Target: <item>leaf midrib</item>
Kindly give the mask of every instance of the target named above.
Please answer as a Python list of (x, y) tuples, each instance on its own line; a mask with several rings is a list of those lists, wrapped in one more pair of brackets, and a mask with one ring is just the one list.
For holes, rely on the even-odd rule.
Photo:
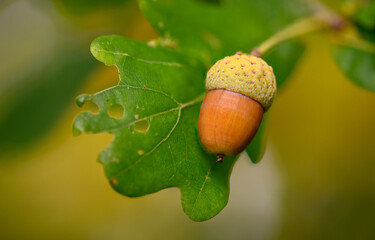
[[(194, 105), (197, 104), (203, 100), (204, 95), (200, 95), (191, 101), (184, 104), (182, 104), (178, 107), (162, 112), (152, 115), (136, 120), (133, 124), (137, 123), (135, 122), (146, 120), (150, 118), (160, 116), (170, 112), (177, 111), (178, 109), (178, 115), (175, 123), (172, 128), (169, 132), (166, 137), (165, 137), (160, 141), (148, 152), (143, 155), (139, 158), (132, 164), (122, 169), (113, 176), (112, 179), (116, 178), (120, 175), (130, 170), (140, 163), (140, 162), (148, 156), (152, 154), (155, 150), (165, 142), (167, 141), (174, 131), (180, 121), (182, 112), (183, 109)], [(130, 122), (129, 124), (125, 127), (131, 126)]]

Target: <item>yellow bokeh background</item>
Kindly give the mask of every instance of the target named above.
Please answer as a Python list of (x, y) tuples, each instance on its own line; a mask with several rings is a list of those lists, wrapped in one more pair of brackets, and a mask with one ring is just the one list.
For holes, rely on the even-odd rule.
[[(179, 189), (167, 189), (158, 193), (138, 198), (127, 198), (113, 191), (106, 179), (101, 165), (96, 162), (97, 154), (108, 145), (112, 138), (110, 134), (83, 135), (73, 138), (71, 129), (74, 117), (82, 110), (71, 102), (53, 129), (26, 151), (16, 155), (7, 155), (0, 162), (0, 239), (372, 239), (375, 235), (373, 218), (375, 214), (375, 124), (375, 94), (353, 84), (340, 72), (331, 56), (332, 48), (330, 35), (325, 34), (313, 34), (303, 38), (307, 48), (285, 87), (279, 91), (277, 99), (269, 113), (267, 151), (262, 161), (256, 165), (250, 163), (246, 156), (241, 156), (234, 168), (231, 180), (231, 194), (228, 206), (217, 216), (211, 220), (201, 223), (193, 222), (181, 211)], [(119, 76), (115, 68), (100, 65), (89, 77), (81, 92), (92, 93), (116, 84)], [(134, 9), (126, 28), (119, 30), (123, 35), (140, 40), (149, 40), (155, 38), (156, 34), (134, 5), (130, 5)], [(113, 20), (105, 13), (99, 11), (86, 17), (72, 20), (83, 29), (91, 29), (91, 18), (104, 25)], [(8, 8), (30, 8), (34, 11), (43, 11), (23, 3), (17, 3)], [(1, 76), (1, 85), (6, 81), (4, 72)], [(25, 54), (24, 60), (34, 55)], [(106, 19), (101, 21), (96, 16)]]

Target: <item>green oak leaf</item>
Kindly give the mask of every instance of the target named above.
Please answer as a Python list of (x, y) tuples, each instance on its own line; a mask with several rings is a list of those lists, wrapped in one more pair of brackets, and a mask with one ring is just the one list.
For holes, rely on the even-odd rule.
[(238, 51), (251, 52), (252, 48), (276, 32), (300, 17), (304, 16), (310, 12), (306, 3), (299, 0), (267, 0), (263, 1), (251, 0), (226, 0), (220, 1), (220, 4), (198, 4), (194, 1), (188, 0), (180, 0), (176, 1), (166, 0), (138, 0), (142, 11), (146, 17), (162, 38), (167, 40), (165, 44), (173, 46), (180, 50), (185, 54), (189, 54), (200, 59), (208, 66), (225, 56), (230, 55)]
[(360, 25), (365, 28), (369, 30), (375, 30), (375, 2), (371, 2), (366, 6), (365, 7), (360, 9), (355, 15), (355, 21)]
[(250, 159), (253, 163), (258, 163), (262, 158), (264, 154), (265, 150), (266, 137), (265, 130), (265, 126), (267, 121), (267, 117), (266, 113), (263, 117), (263, 118), (262, 122), (255, 136), (247, 147), (245, 151), (246, 151)]
[(375, 48), (366, 50), (353, 47), (349, 46), (340, 46), (335, 49), (334, 54), (334, 58), (339, 67), (352, 82), (364, 88), (375, 92)]
[[(204, 91), (204, 69), (197, 65), (193, 66), (186, 62), (184, 57), (169, 50), (158, 47), (151, 47), (144, 43), (132, 41), (118, 36), (99, 37), (92, 43), (91, 50), (96, 58), (108, 65), (115, 65), (119, 70), (121, 79), (119, 85), (93, 95), (82, 95), (76, 99), (81, 106), (85, 101), (91, 101), (99, 106), (99, 113), (95, 114), (84, 112), (77, 117), (74, 123), (74, 131), (77, 135), (82, 131), (96, 133), (105, 131), (111, 133), (115, 136), (114, 141), (99, 155), (99, 160), (104, 166), (107, 177), (116, 191), (122, 194), (133, 197), (155, 192), (168, 187), (178, 187), (181, 191), (182, 206), (186, 214), (195, 221), (204, 221), (214, 216), (227, 204), (229, 193), (229, 177), (235, 158), (226, 158), (224, 164), (216, 164), (214, 155), (207, 154), (200, 145), (197, 134), (197, 120)], [(108, 113), (114, 104), (120, 104), (124, 110), (123, 117), (116, 119), (111, 117)]]
[(359, 9), (353, 17), (353, 19), (362, 38), (366, 40), (374, 43), (375, 41), (375, 2), (369, 2), (368, 4)]
[[(257, 44), (298, 17), (302, 11), (296, 11), (298, 1), (281, 1), (269, 0), (267, 4), (257, 1), (222, 1), (220, 4), (185, 0), (139, 0), (141, 8), (150, 22), (161, 35), (160, 39), (147, 43), (139, 42), (116, 36), (103, 36), (92, 42), (91, 51), (96, 58), (107, 65), (116, 66), (120, 74), (119, 85), (92, 95), (82, 95), (76, 99), (79, 106), (90, 100), (100, 108), (98, 113), (83, 112), (75, 120), (73, 130), (74, 134), (108, 132), (114, 135), (113, 141), (99, 156), (98, 160), (103, 164), (108, 179), (115, 190), (124, 195), (134, 197), (152, 193), (168, 187), (176, 187), (180, 189), (183, 209), (192, 220), (203, 221), (213, 217), (225, 207), (229, 196), (229, 176), (236, 158), (226, 158), (223, 164), (215, 163), (216, 156), (205, 153), (198, 140), (197, 125), (200, 105), (205, 93), (204, 79), (208, 68), (217, 60), (238, 51), (248, 52)], [(278, 46), (266, 57), (273, 61), (275, 74), (282, 86), (303, 49), (297, 42), (287, 42)], [(263, 154), (264, 142), (264, 123), (247, 151), (253, 162), (258, 162)], [(112, 109), (119, 106), (124, 110), (120, 116), (111, 115)], [(270, 3), (280, 8), (276, 10), (268, 8)], [(245, 8), (251, 7), (251, 15)]]

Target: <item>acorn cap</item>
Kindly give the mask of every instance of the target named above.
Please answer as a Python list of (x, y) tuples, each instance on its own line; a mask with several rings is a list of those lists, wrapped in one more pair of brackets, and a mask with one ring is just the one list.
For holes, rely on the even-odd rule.
[(206, 90), (223, 89), (239, 93), (247, 96), (261, 104), (264, 110), (267, 111), (271, 105), (276, 94), (276, 82), (272, 67), (268, 65), (265, 61), (260, 58), (251, 55), (245, 54), (239, 52), (232, 56), (228, 56), (216, 62), (207, 73), (206, 82)]

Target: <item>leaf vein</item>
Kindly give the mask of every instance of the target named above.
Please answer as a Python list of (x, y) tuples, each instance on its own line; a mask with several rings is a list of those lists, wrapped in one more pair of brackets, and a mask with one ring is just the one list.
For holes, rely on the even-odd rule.
[(172, 154), (172, 150), (169, 142), (168, 141), (168, 145), (172, 159), (173, 163), (174, 169), (172, 176), (169, 178), (167, 182), (169, 183), (174, 177), (177, 170), (176, 165), (176, 164), (173, 153)]
[(204, 181), (201, 187), (199, 192), (198, 193), (196, 198), (195, 198), (192, 210), (192, 215), (193, 215), (195, 210), (196, 204), (198, 200), (198, 199), (202, 192), (206, 184), (212, 169), (215, 164), (212, 164), (207, 173)]
[[(169, 138), (176, 128), (180, 120), (182, 112), (182, 109), (193, 105), (198, 103), (203, 100), (204, 95), (201, 95), (191, 101), (181, 105), (181, 106), (159, 113), (134, 121), (133, 122), (128, 124), (129, 126), (139, 121), (141, 121), (151, 117), (157, 116), (170, 112), (178, 110), (178, 114), (177, 119), (174, 125), (171, 130), (166, 137), (161, 140), (160, 142), (155, 145), (155, 147), (138, 159), (131, 165), (127, 167), (122, 169), (113, 176), (112, 179), (113, 179), (135, 167), (137, 165), (144, 159), (148, 156), (152, 154), (159, 146), (169, 139)], [(124, 127), (123, 125), (122, 128)]]
[(165, 65), (166, 66), (182, 67), (182, 64), (176, 62), (172, 62), (158, 61), (150, 60), (139, 58), (132, 56), (127, 53), (120, 52), (116, 52), (100, 49), (96, 50), (99, 52), (102, 52), (110, 54), (124, 56), (129, 57), (137, 61), (143, 62), (151, 64)]
[(177, 126), (180, 120), (182, 109), (180, 108), (179, 110), (177, 119), (174, 125), (171, 130), (166, 137), (165, 137), (148, 152), (138, 159), (131, 165), (121, 170), (113, 176), (115, 178), (119, 175), (124, 173), (130, 170), (140, 163), (143, 159), (151, 154), (166, 141), (167, 141)]
[(177, 107), (164, 111), (160, 112), (144, 117), (133, 121), (128, 123), (129, 124), (123, 125), (122, 125), (116, 128), (108, 129), (101, 131), (101, 132), (105, 131), (109, 131), (109, 130), (113, 132), (113, 131), (117, 131), (131, 126), (139, 122), (147, 120), (151, 118), (157, 117), (171, 112), (176, 111), (181, 109), (181, 107)]
[(127, 85), (118, 86), (120, 87), (124, 87), (137, 89), (146, 90), (154, 92), (159, 93), (169, 98), (177, 104), (181, 106), (183, 104), (181, 103), (174, 98), (168, 94), (162, 91), (150, 88), (143, 86), (145, 87), (140, 87), (129, 85), (125, 84)]
[(150, 119), (151, 118), (160, 116), (168, 113), (171, 112), (179, 110), (181, 111), (182, 109), (198, 103), (203, 100), (204, 95), (201, 95), (191, 101), (184, 104), (179, 104), (180, 106), (173, 108), (147, 116), (133, 121), (125, 125), (120, 126), (116, 128), (107, 129), (103, 129), (100, 131), (97, 132), (111, 131), (111, 132), (120, 130), (131, 126), (139, 122)]

